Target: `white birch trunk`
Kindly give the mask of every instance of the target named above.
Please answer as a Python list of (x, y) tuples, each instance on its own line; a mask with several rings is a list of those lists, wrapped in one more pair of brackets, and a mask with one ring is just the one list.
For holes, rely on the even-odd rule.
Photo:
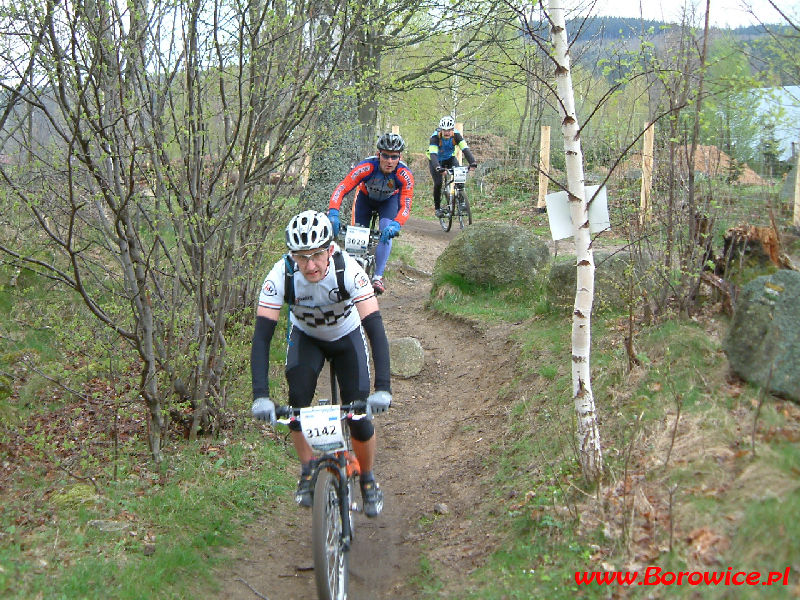
[(564, 12), (561, 0), (549, 0), (549, 12), (556, 65), (557, 90), (562, 120), (561, 126), (564, 143), (569, 205), (573, 225), (577, 264), (577, 281), (572, 330), (572, 367), (573, 399), (577, 416), (577, 439), (582, 472), (589, 481), (598, 481), (602, 473), (602, 454), (590, 376), (591, 313), (594, 289), (594, 266), (589, 225), (587, 200), (585, 196), (583, 163), (571, 76)]

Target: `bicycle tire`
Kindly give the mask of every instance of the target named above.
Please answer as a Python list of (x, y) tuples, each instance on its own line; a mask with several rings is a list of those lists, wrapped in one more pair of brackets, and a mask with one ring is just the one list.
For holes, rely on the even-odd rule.
[(452, 226), (453, 215), (452, 202), (452, 196), (448, 188), (450, 184), (445, 184), (443, 187), (442, 193), (444, 197), (446, 207), (448, 211), (447, 215), (439, 218), (440, 225), (444, 232), (449, 232)]
[(468, 225), (472, 225), (472, 217), (471, 210), (467, 196), (463, 189), (459, 189), (456, 193), (456, 204), (458, 208), (458, 215), (460, 228), (463, 229), (465, 217)]
[[(331, 403), (336, 405), (341, 404), (341, 397), (339, 388), (332, 362), (329, 359), (329, 369), (331, 396)], [(354, 482), (354, 477), (348, 478), (348, 500), (350, 504), (348, 515), (349, 520), (351, 541), (355, 534), (354, 525), (353, 514)], [(342, 428), (342, 434), (344, 438), (347, 452), (353, 452), (349, 425)]]
[(319, 471), (315, 487), (312, 520), (312, 542), (315, 578), (319, 600), (346, 600), (349, 578), (349, 553), (342, 545), (342, 513), (340, 509), (340, 498), (337, 485), (337, 476), (327, 469)]

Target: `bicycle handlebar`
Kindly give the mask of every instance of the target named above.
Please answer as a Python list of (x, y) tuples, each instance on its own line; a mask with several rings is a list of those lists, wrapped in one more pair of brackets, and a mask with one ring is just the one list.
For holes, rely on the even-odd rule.
[[(361, 416), (366, 415), (367, 407), (367, 401), (362, 400), (340, 405), (341, 416), (356, 415)], [(290, 405), (280, 405), (275, 408), (276, 417), (291, 420), (300, 416), (300, 408), (297, 408)]]

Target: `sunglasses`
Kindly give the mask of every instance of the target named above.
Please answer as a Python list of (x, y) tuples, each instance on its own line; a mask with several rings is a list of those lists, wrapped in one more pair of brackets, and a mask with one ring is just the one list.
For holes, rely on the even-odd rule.
[(380, 152), (380, 157), (386, 160), (399, 160), (400, 158), (400, 154), (389, 154), (384, 152)]
[(309, 254), (304, 254), (293, 252), (291, 254), (292, 258), (299, 264), (306, 264), (313, 259), (316, 262), (321, 262), (324, 255), (327, 260), (328, 248), (323, 248)]

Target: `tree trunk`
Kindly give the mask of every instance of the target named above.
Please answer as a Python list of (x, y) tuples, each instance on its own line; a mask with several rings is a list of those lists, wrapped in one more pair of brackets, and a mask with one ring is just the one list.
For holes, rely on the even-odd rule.
[(549, 0), (552, 39), (555, 50), (557, 89), (562, 124), (568, 185), (567, 189), (573, 226), (577, 261), (577, 282), (572, 331), (572, 367), (573, 399), (577, 415), (577, 438), (581, 468), (586, 479), (595, 483), (601, 478), (603, 468), (602, 453), (590, 377), (590, 331), (594, 284), (594, 266), (590, 235), (587, 200), (585, 196), (583, 162), (580, 141), (580, 130), (576, 114), (568, 51), (564, 12), (561, 0)]

